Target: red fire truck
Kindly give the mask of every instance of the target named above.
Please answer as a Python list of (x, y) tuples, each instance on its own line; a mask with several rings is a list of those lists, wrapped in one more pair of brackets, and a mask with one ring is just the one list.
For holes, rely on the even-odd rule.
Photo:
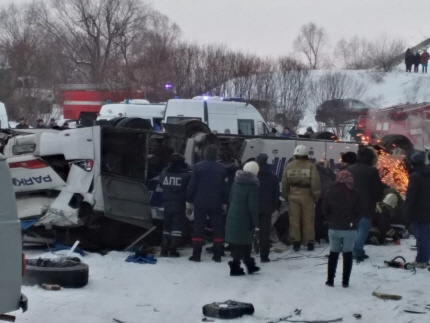
[(360, 116), (358, 121), (360, 126), (364, 131), (363, 140), (375, 145), (381, 140), (386, 141), (388, 137), (396, 146), (396, 141), (401, 144), (406, 142), (405, 137), (410, 141), (415, 149), (424, 150), (430, 148), (430, 102), (423, 102), (425, 103), (406, 104), (375, 110), (369, 109), (366, 115)]
[(75, 120), (84, 125), (92, 125), (96, 119), (102, 105), (106, 104), (106, 102), (120, 102), (126, 99), (136, 99), (145, 97), (143, 91), (118, 89), (109, 89), (105, 86), (90, 84), (73, 84), (69, 85), (61, 85), (61, 91), (63, 114), (65, 119)]

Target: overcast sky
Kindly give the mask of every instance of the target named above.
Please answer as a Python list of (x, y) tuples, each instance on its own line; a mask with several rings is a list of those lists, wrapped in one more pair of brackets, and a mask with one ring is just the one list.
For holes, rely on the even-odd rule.
[[(348, 39), (355, 35), (373, 41), (385, 34), (390, 38), (401, 38), (405, 40), (408, 47), (418, 43), (430, 36), (430, 0), (141, 0), (152, 4), (154, 8), (163, 13), (180, 26), (184, 38), (201, 44), (216, 43), (226, 44), (230, 48), (264, 56), (278, 56), (288, 54), (293, 51), (293, 43), (302, 25), (312, 22), (326, 30), (332, 48), (342, 38)], [(0, 0), (0, 6), (13, 2), (12, 0)], [(14, 0), (15, 3), (28, 2), (25, 0)]]
[(166, 15), (181, 27), (184, 38), (201, 43), (224, 43), (233, 49), (238, 49), (265, 56), (277, 56), (290, 53), (293, 49), (293, 43), (302, 25), (312, 22), (325, 29), (332, 47), (342, 38), (348, 39), (354, 35), (373, 41), (385, 33), (388, 37), (398, 37), (403, 38), (408, 46), (412, 46), (430, 36), (430, 0), (148, 0), (155, 8)]

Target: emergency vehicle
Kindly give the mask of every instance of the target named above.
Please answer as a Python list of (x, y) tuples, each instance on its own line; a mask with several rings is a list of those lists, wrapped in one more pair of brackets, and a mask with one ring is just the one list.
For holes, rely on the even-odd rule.
[(70, 85), (61, 85), (61, 96), (64, 119), (68, 119), (78, 121), (84, 125), (92, 125), (96, 119), (102, 106), (108, 102), (120, 102), (126, 99), (136, 99), (144, 97), (142, 91), (131, 90), (109, 89), (100, 85), (88, 84), (70, 84)]
[(362, 141), (366, 141), (372, 144), (376, 144), (382, 141), (389, 146), (406, 146), (407, 150), (411, 150), (413, 146), (416, 149), (425, 150), (430, 149), (430, 102), (423, 102), (425, 103), (406, 104), (375, 110), (368, 110), (367, 114), (360, 116), (358, 120), (359, 126), (364, 132), (362, 137)]

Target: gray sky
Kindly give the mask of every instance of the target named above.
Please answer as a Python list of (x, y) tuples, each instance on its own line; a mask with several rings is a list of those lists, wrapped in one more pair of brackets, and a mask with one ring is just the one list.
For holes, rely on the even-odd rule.
[[(418, 43), (430, 36), (430, 0), (141, 0), (151, 4), (156, 9), (166, 15), (180, 26), (184, 39), (203, 44), (216, 43), (225, 44), (230, 48), (264, 56), (278, 56), (288, 54), (293, 51), (293, 43), (302, 25), (312, 22), (325, 29), (328, 35), (331, 49), (342, 38), (348, 39), (355, 35), (373, 41), (384, 35), (390, 38), (401, 38), (405, 40), (408, 47)], [(0, 0), (0, 7), (13, 2), (11, 0)], [(15, 3), (29, 2), (25, 0), (14, 0)]]
[(293, 43), (302, 25), (312, 22), (326, 30), (332, 47), (342, 38), (348, 39), (355, 35), (371, 40), (376, 40), (384, 34), (391, 38), (403, 38), (408, 46), (412, 46), (430, 36), (430, 0), (424, 0), (148, 0), (154, 8), (165, 14), (181, 27), (184, 38), (201, 43), (226, 43), (230, 48), (238, 49), (265, 56), (277, 56), (290, 53), (293, 49)]

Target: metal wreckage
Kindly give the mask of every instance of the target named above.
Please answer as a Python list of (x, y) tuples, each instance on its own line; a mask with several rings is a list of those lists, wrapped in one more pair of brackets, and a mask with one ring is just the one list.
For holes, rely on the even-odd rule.
[[(316, 161), (324, 159), (335, 172), (340, 168), (340, 154), (359, 149), (356, 142), (340, 142), (332, 133), (326, 132), (315, 133), (312, 138), (291, 138), (247, 136), (224, 134), (213, 134), (206, 124), (197, 120), (186, 120), (176, 124), (164, 124), (164, 132), (154, 132), (149, 124), (134, 122), (128, 127), (118, 126), (118, 120), (112, 119), (106, 125), (71, 129), (61, 131), (48, 129), (3, 130), (0, 134), (1, 152), (7, 157), (15, 189), (19, 216), (22, 222), (24, 241), (34, 241), (54, 242), (71, 245), (76, 240), (81, 240), (81, 246), (89, 250), (110, 249), (123, 249), (154, 226), (158, 227), (147, 238), (152, 243), (158, 243), (161, 236), (163, 209), (158, 179), (163, 168), (167, 166), (171, 154), (176, 152), (184, 155), (190, 167), (203, 158), (204, 148), (209, 144), (215, 144), (227, 157), (227, 163), (242, 164), (262, 153), (267, 153), (273, 171), (281, 181), (284, 166), (292, 156), (296, 145), (302, 144), (308, 147), (310, 158)], [(412, 150), (407, 142), (406, 152)], [(385, 165), (385, 174), (393, 173), (387, 170)]]

